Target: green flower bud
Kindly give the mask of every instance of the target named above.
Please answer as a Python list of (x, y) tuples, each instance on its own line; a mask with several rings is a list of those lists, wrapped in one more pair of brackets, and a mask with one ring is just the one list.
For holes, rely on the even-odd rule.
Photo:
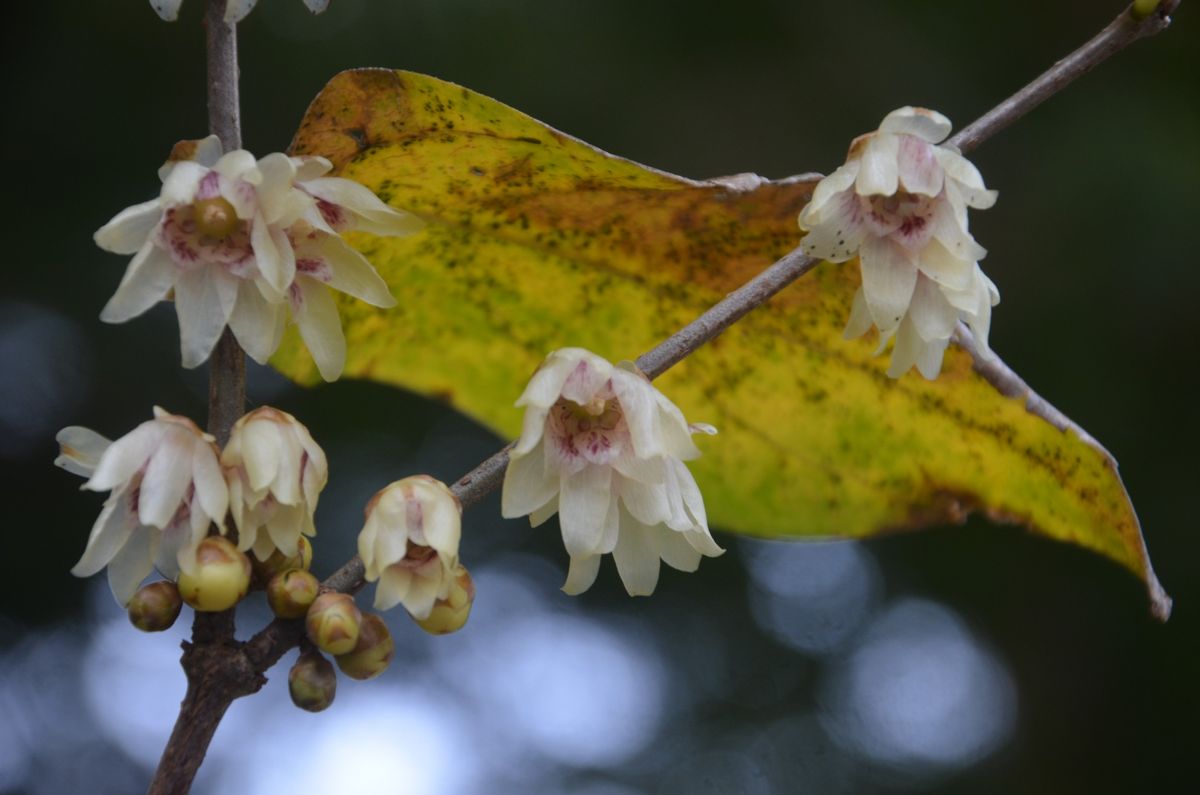
[(229, 609), (248, 593), (251, 574), (251, 564), (245, 555), (229, 540), (220, 536), (211, 536), (202, 540), (197, 548), (195, 568), (192, 573), (181, 572), (177, 583), (183, 599), (198, 612), (217, 612)]
[(336, 691), (336, 674), (331, 663), (316, 651), (309, 651), (302, 654), (289, 672), (289, 690), (292, 701), (297, 707), (312, 712), (318, 712), (324, 710), (333, 702)]
[(134, 626), (145, 632), (153, 632), (164, 631), (172, 626), (180, 613), (182, 605), (182, 599), (176, 583), (164, 580), (155, 582), (142, 587), (133, 596), (127, 607), (129, 619)]
[(362, 619), (358, 641), (352, 652), (335, 657), (337, 665), (344, 674), (356, 680), (368, 680), (382, 673), (389, 665), (394, 655), (395, 648), (394, 641), (384, 621), (377, 614), (365, 614)]
[(423, 620), (413, 619), (425, 631), (436, 635), (447, 634), (461, 629), (467, 621), (475, 595), (475, 587), (467, 569), (459, 563), (455, 570), (455, 578), (451, 584), (447, 597), (436, 602), (429, 617)]
[(1134, 0), (1132, 7), (1132, 12), (1135, 19), (1143, 19), (1156, 11), (1160, 3), (1160, 0)]
[(256, 582), (263, 588), (274, 576), (291, 569), (309, 570), (313, 555), (313, 548), (307, 537), (299, 536), (297, 555), (291, 556), (286, 556), (277, 549), (264, 561), (259, 561), (254, 555), (250, 556)]
[(362, 615), (351, 596), (343, 593), (325, 593), (319, 595), (312, 604), (307, 612), (306, 627), (308, 638), (320, 649), (334, 655), (345, 654), (354, 650), (359, 638)]
[(286, 619), (303, 618), (319, 593), (319, 581), (310, 572), (300, 569), (290, 569), (274, 576), (267, 585), (266, 591), (268, 603), (275, 615)]

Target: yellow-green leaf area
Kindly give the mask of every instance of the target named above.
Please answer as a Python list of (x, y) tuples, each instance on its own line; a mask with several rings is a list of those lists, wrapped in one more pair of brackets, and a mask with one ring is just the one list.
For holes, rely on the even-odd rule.
[[(811, 194), (814, 179), (692, 181), (614, 157), (463, 87), (404, 71), (358, 70), (337, 75), (312, 104), (293, 143), (293, 153), (326, 156), (337, 174), (364, 183), (395, 207), (418, 214), (431, 223), (422, 233), (403, 239), (350, 236), (390, 285), (400, 304), (386, 312), (349, 299), (340, 300), (348, 346), (346, 375), (389, 383), (441, 398), (509, 438), (519, 431), (520, 413), (512, 404), (546, 353), (556, 348), (581, 345), (613, 360), (634, 359), (798, 244), (796, 216)], [(692, 420), (713, 423), (721, 435), (698, 440), (705, 455), (690, 464), (703, 491), (712, 524), (725, 530), (767, 537), (865, 537), (892, 530), (959, 521), (974, 510), (1101, 553), (1143, 577), (1160, 614), (1169, 604), (1149, 566), (1136, 517), (1111, 459), (1091, 444), (1028, 413), (1020, 400), (1003, 396), (972, 369), (970, 355), (952, 346), (939, 380), (888, 379), (874, 339), (843, 340), (841, 333), (858, 280), (856, 264), (823, 264), (655, 382)], [(317, 383), (316, 368), (292, 331), (273, 364), (302, 383)]]

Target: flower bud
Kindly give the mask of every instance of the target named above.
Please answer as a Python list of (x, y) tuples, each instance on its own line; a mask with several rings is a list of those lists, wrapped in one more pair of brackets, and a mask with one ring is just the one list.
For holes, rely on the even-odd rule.
[(290, 569), (274, 576), (267, 585), (266, 592), (268, 602), (273, 612), (279, 617), (288, 619), (303, 618), (319, 593), (319, 583), (314, 575), (302, 569)]
[(317, 597), (307, 612), (306, 627), (308, 638), (320, 649), (334, 655), (349, 653), (354, 650), (359, 638), (362, 615), (350, 595), (341, 593), (324, 593)]
[(316, 651), (309, 651), (302, 654), (290, 670), (288, 680), (291, 699), (297, 707), (312, 712), (318, 712), (324, 710), (333, 702), (336, 691), (336, 674), (331, 663)]
[(286, 556), (277, 549), (264, 561), (260, 561), (253, 555), (249, 555), (253, 569), (255, 580), (264, 586), (275, 576), (283, 572), (293, 569), (309, 570), (313, 555), (313, 548), (307, 537), (299, 536), (297, 554), (293, 556)]
[(1132, 14), (1135, 19), (1143, 19), (1156, 11), (1161, 1), (1162, 0), (1134, 0), (1132, 7)]
[(454, 632), (462, 628), (468, 619), (475, 595), (475, 587), (467, 569), (460, 564), (456, 569), (447, 597), (436, 602), (429, 617), (423, 620), (413, 619), (422, 629), (431, 634), (440, 635)]
[(394, 641), (386, 624), (378, 614), (365, 614), (361, 623), (359, 639), (352, 652), (335, 657), (337, 665), (344, 674), (356, 680), (368, 680), (382, 673), (388, 666), (393, 658), (395, 649)]
[(129, 619), (134, 626), (145, 632), (153, 632), (164, 631), (173, 625), (181, 610), (182, 599), (176, 583), (166, 580), (152, 583), (142, 587), (135, 593), (127, 607)]
[(178, 586), (183, 599), (198, 612), (219, 612), (233, 607), (249, 590), (251, 567), (249, 560), (232, 542), (222, 536), (210, 536), (201, 541), (197, 549), (195, 565), (192, 572), (180, 572)]

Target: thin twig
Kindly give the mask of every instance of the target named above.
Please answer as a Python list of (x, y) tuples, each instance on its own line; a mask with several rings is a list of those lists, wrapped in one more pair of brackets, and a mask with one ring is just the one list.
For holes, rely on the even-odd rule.
[[(260, 671), (255, 669), (242, 651), (242, 644), (234, 639), (234, 610), (217, 613), (195, 612), (191, 643), (184, 643), (181, 663), (188, 681), (187, 690), (175, 724), (149, 788), (151, 795), (162, 795), (188, 792), (221, 720), (231, 703), (237, 698), (257, 691), (266, 682)], [(226, 152), (241, 148), (236, 28), (223, 20), (227, 0), (209, 0), (205, 17), (207, 62), (207, 100), (210, 132), (218, 136)], [(208, 430), (223, 447), (236, 420), (245, 412), (245, 354), (227, 327), (217, 343), (209, 364)]]
[(1180, 0), (1163, 0), (1154, 12), (1141, 19), (1135, 17), (1131, 6), (1089, 41), (1058, 62), (1023, 88), (950, 138), (948, 143), (966, 153), (1016, 120), (1022, 117), (1075, 80), (1137, 40), (1159, 33), (1170, 24), (1170, 16), (1179, 5)]

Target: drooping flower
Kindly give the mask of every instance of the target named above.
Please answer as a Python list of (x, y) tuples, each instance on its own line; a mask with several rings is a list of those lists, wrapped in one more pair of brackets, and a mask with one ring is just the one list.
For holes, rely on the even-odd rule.
[(221, 457), (229, 490), (231, 514), (238, 531), (238, 549), (252, 551), (259, 561), (266, 561), (277, 550), (285, 557), (296, 557), (301, 534), (313, 537), (316, 533), (313, 518), (320, 492), (328, 482), (327, 458), (305, 427), (290, 414), (270, 407), (260, 407), (239, 419), (232, 430)]
[(92, 529), (85, 552), (71, 573), (85, 578), (107, 567), (109, 583), (119, 603), (127, 604), (146, 575), (156, 566), (168, 579), (194, 569), (196, 550), (214, 522), (223, 533), (229, 497), (214, 439), (189, 420), (154, 407), (155, 417), (114, 442), (79, 425), (65, 428), (56, 437), (62, 449), (54, 464), (89, 479), (82, 488), (97, 491), (112, 491)]
[(327, 286), (379, 307), (395, 306), (395, 299), (369, 262), (340, 238), (341, 232), (356, 228), (377, 235), (407, 235), (422, 227), (421, 220), (388, 207), (365, 187), (343, 179), (323, 176), (332, 166), (325, 158), (272, 154), (258, 160), (242, 149), (223, 154), (214, 135), (201, 141), (181, 143), (159, 173), (163, 186), (159, 198), (123, 210), (95, 234), (97, 245), (111, 252), (134, 255), (116, 291), (100, 315), (106, 323), (126, 322), (173, 293), (180, 329), (183, 366), (195, 367), (207, 358), (226, 324), (252, 359), (264, 363), (278, 347), (289, 312), (324, 378), (334, 381), (344, 365), (345, 345), (337, 310)]
[[(224, 16), (225, 22), (234, 23), (241, 21), (255, 6), (258, 0), (228, 0)], [(150, 4), (156, 13), (165, 21), (176, 21), (183, 0), (150, 0)], [(317, 14), (325, 11), (331, 0), (302, 0), (312, 13)]]
[(712, 426), (688, 424), (679, 409), (628, 362), (617, 366), (581, 348), (566, 348), (549, 355), (516, 404), (525, 408), (522, 434), (511, 453), (503, 485), (502, 514), (508, 518), (528, 515), (536, 527), (558, 512), (570, 568), (563, 590), (573, 595), (587, 590), (595, 580), (602, 555), (612, 552), (620, 577), (630, 595), (648, 595), (656, 588), (661, 560), (680, 571), (696, 571), (702, 556), (716, 556), (724, 553), (710, 535), (701, 493), (684, 462), (701, 454), (691, 440), (692, 432), (716, 433)]
[(461, 505), (452, 492), (442, 483), (428, 476), (417, 475), (394, 482), (377, 493), (366, 506), (366, 521), (358, 537), (358, 550), (364, 564), (366, 581), (377, 581), (374, 609), (385, 610), (401, 603), (414, 618), (421, 620), (428, 618), (436, 602), (447, 598), (455, 580), (461, 529)]
[(859, 256), (862, 279), (845, 332), (847, 338), (857, 337), (874, 326), (880, 330), (881, 349), (895, 336), (889, 375), (898, 378), (915, 365), (925, 378), (936, 379), (950, 338), (959, 319), (971, 326), (976, 338), (986, 348), (992, 306), (999, 302), (999, 292), (977, 264), (987, 253), (968, 232), (967, 208), (987, 209), (995, 202), (997, 192), (986, 189), (978, 170), (953, 147), (939, 144), (950, 133), (951, 123), (941, 114), (921, 108), (903, 107), (887, 115), (878, 130), (852, 141), (846, 163), (817, 184), (811, 202), (800, 212), (800, 227), (808, 232), (800, 245), (807, 254), (837, 263)]

